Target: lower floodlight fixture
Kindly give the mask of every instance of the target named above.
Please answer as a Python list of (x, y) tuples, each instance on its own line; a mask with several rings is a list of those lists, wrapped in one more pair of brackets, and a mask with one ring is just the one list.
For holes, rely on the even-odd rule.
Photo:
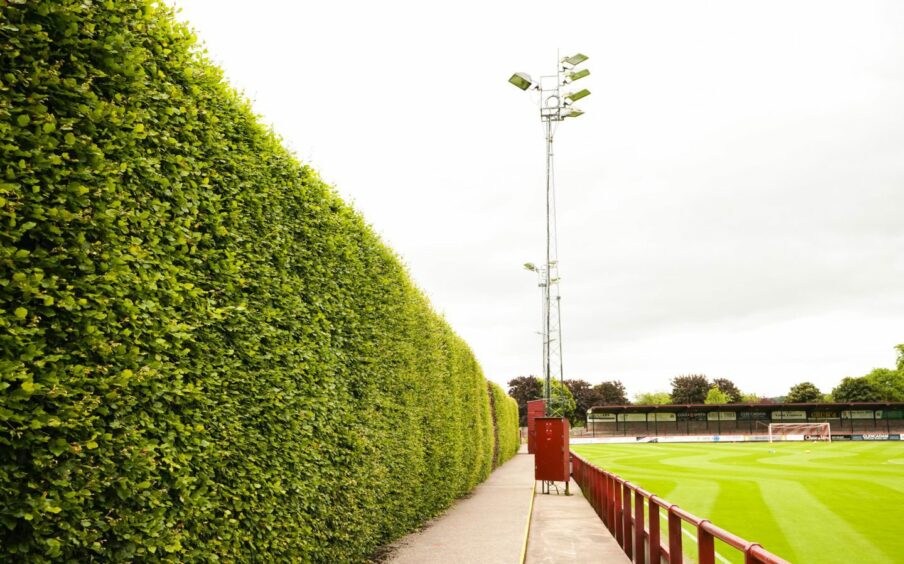
[(564, 83), (571, 83), (575, 81), (590, 75), (589, 69), (584, 69), (575, 72), (571, 72), (567, 74)]
[(560, 62), (570, 67), (568, 68), (572, 68), (587, 60), (589, 57), (581, 53), (577, 53), (571, 56), (562, 58)]
[(535, 84), (534, 83), (531, 77), (526, 73), (519, 72), (512, 75), (509, 81), (511, 83), (522, 90), (526, 90)]
[(573, 103), (585, 97), (590, 95), (590, 91), (587, 89), (583, 89), (573, 93), (569, 93), (565, 95), (565, 99), (566, 99)]
[(570, 118), (575, 118), (580, 116), (585, 113), (581, 110), (574, 107), (570, 107), (567, 113), (563, 113), (563, 117)]

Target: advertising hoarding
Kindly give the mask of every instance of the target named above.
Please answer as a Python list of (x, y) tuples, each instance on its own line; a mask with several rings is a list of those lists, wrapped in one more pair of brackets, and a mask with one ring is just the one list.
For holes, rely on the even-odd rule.
[(735, 421), (738, 415), (734, 412), (710, 412), (706, 414), (709, 421)]
[(807, 420), (807, 415), (805, 411), (791, 410), (793, 411), (776, 411), (772, 412), (771, 416), (772, 420)]
[(864, 410), (846, 410), (841, 412), (842, 419), (873, 419), (874, 417), (878, 419), (882, 417), (882, 411)]

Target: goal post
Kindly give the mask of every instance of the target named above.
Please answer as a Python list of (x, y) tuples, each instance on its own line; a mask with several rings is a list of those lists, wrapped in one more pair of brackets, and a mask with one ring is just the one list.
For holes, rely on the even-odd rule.
[(829, 423), (825, 422), (823, 423), (770, 423), (768, 427), (769, 437), (769, 443), (773, 442), (777, 440), (795, 440), (790, 437), (799, 437), (804, 440), (826, 441), (831, 442), (831, 431)]

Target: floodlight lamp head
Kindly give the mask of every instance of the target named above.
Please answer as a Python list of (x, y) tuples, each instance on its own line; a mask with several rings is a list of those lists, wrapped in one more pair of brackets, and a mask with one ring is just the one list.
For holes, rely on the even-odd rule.
[(523, 265), (524, 268), (529, 271), (536, 272), (538, 270), (536, 266), (532, 263), (528, 262)]
[(514, 74), (510, 77), (509, 82), (517, 87), (522, 90), (527, 90), (534, 85), (533, 79), (526, 73), (519, 72)]
[(565, 80), (565, 84), (571, 83), (575, 81), (590, 75), (589, 69), (584, 69), (575, 72), (571, 72), (567, 74)]
[(590, 90), (586, 89), (579, 90), (581, 91), (566, 94), (565, 97), (567, 100), (573, 103), (585, 97), (590, 95)]
[(581, 53), (577, 53), (571, 56), (562, 58), (561, 63), (569, 68), (573, 68), (585, 61), (589, 58), (589, 57)]

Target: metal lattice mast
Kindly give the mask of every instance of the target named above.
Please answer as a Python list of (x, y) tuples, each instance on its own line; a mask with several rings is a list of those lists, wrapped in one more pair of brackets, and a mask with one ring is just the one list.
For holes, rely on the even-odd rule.
[(542, 77), (536, 84), (526, 73), (516, 73), (508, 80), (523, 90), (534, 90), (540, 92), (540, 117), (545, 126), (546, 150), (546, 261), (540, 268), (528, 262), (525, 267), (537, 273), (543, 301), (542, 322), (542, 356), (547, 416), (565, 416), (562, 403), (556, 400), (552, 393), (552, 381), (558, 379), (561, 383), (564, 378), (559, 284), (554, 173), (554, 137), (558, 123), (567, 118), (580, 116), (583, 112), (572, 106), (574, 102), (591, 94), (587, 89), (562, 95), (560, 88), (590, 74), (588, 69), (576, 71), (575, 67), (587, 60), (587, 56), (580, 53), (557, 61), (556, 74)]

